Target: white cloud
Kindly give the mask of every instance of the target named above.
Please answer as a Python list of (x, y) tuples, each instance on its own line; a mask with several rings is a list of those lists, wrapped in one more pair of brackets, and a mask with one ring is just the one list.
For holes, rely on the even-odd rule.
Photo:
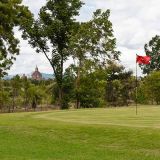
[[(157, 34), (160, 34), (160, 11), (159, 13), (160, 0), (152, 0), (154, 1), (148, 0), (83, 0), (86, 4), (82, 8), (80, 12), (80, 17), (79, 15), (78, 20), (85, 21), (91, 18), (92, 14), (96, 9), (100, 8), (104, 10), (109, 9), (111, 10), (111, 15), (110, 19), (113, 24), (114, 34), (117, 39), (117, 45), (118, 49), (122, 52), (121, 59), (122, 63), (129, 69), (135, 70), (135, 54), (144, 54), (144, 44), (148, 42), (151, 38)], [(28, 45), (26, 41), (21, 41), (21, 55), (17, 57), (17, 60), (9, 73), (26, 73), (30, 72), (34, 70), (36, 63), (40, 69), (44, 70), (44, 72), (53, 72), (49, 64), (44, 56), (36, 54), (34, 50)], [(37, 15), (40, 8), (47, 1), (43, 0), (39, 0), (35, 1), (31, 0), (23, 0), (24, 4), (29, 6), (30, 10), (36, 15)], [(18, 32), (17, 34), (18, 38), (20, 35)]]
[(121, 60), (121, 64), (123, 64), (126, 68), (126, 70), (130, 70), (134, 72), (135, 74), (136, 70), (136, 65), (137, 65), (137, 71), (139, 77), (141, 75), (141, 71), (140, 67), (136, 64), (136, 58), (136, 54), (143, 55), (145, 55), (143, 54), (145, 53), (140, 50), (130, 49), (125, 48), (127, 47), (118, 47), (119, 51), (120, 49), (122, 53), (123, 53), (120, 58)]
[(44, 0), (23, 0), (23, 4), (29, 7), (29, 8), (32, 12), (32, 14), (33, 12), (35, 16), (37, 16), (40, 8), (47, 2)]

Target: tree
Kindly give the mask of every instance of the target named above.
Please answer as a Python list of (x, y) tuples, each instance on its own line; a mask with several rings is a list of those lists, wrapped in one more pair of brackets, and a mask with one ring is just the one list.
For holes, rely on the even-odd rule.
[(74, 97), (75, 93), (75, 80), (74, 69), (74, 65), (70, 65), (65, 71), (64, 75), (63, 88), (64, 96), (63, 103), (64, 109), (68, 109), (69, 107), (69, 102), (72, 102), (74, 100), (75, 96)]
[(86, 59), (91, 59), (95, 61), (97, 63), (101, 64), (105, 66), (108, 60), (118, 60), (118, 59), (120, 52), (116, 52), (116, 40), (114, 37), (113, 33), (112, 24), (109, 20), (110, 12), (110, 10), (103, 12), (99, 9), (93, 14), (93, 18), (88, 22), (83, 23), (79, 24), (71, 37), (70, 42), (71, 42), (70, 49), (72, 53), (73, 59), (77, 60), (77, 77), (76, 82), (77, 94), (77, 98), (76, 105), (78, 109), (80, 107), (79, 96), (80, 96), (78, 92), (79, 92), (81, 75), (81, 70), (83, 67), (84, 63)]
[[(79, 108), (91, 108), (95, 107), (104, 106), (105, 85), (106, 85), (105, 79), (106, 75), (105, 71), (97, 65), (97, 63), (91, 60), (85, 60), (84, 62), (83, 60), (83, 65), (81, 69), (81, 73), (80, 84), (78, 90), (77, 89), (77, 84), (76, 86), (77, 79), (76, 81), (77, 75), (77, 67), (74, 65), (72, 65), (68, 68), (70, 72), (71, 73), (67, 75), (70, 76), (66, 79), (66, 83), (68, 87), (68, 90), (66, 90), (71, 92), (68, 92), (70, 97), (70, 102), (72, 102), (72, 103), (78, 100), (80, 104)], [(76, 106), (75, 106), (76, 108), (78, 107)], [(79, 96), (76, 95), (78, 94)]]
[(119, 106), (127, 105), (126, 106), (130, 105), (128, 101), (131, 100), (132, 95), (132, 91), (133, 93), (135, 87), (134, 83), (135, 81), (132, 76), (132, 72), (130, 71), (125, 71), (123, 66), (119, 65), (118, 65), (115, 63), (111, 62), (106, 70), (108, 74), (107, 78), (106, 93), (106, 100), (108, 103), (108, 105), (116, 106), (120, 105)]
[(144, 74), (148, 73), (146, 74), (148, 74), (153, 71), (160, 71), (160, 36), (156, 35), (157, 36), (153, 37), (151, 41), (150, 40), (148, 44), (145, 44), (145, 49), (146, 55), (150, 56), (151, 57), (151, 61), (149, 65), (140, 65), (141, 69), (142, 69)]
[[(140, 104), (149, 104), (149, 101), (151, 101), (153, 105), (153, 98), (152, 95), (151, 97), (152, 93), (147, 91), (148, 90), (146, 85), (145, 84), (143, 79), (140, 81), (138, 81), (137, 96), (137, 102)], [(136, 95), (133, 96), (136, 98)]]
[(71, 32), (74, 27), (76, 23), (74, 18), (78, 15), (78, 12), (81, 6), (82, 6), (82, 2), (79, 0), (51, 0), (47, 1), (46, 5), (40, 9), (39, 17), (28, 29), (26, 33), (25, 38), (29, 38), (29, 43), (33, 46), (31, 47), (37, 48), (37, 52), (41, 52), (45, 55), (53, 69), (54, 74), (58, 85), (59, 91), (59, 98), (60, 108), (62, 108), (63, 90), (62, 91), (63, 82), (64, 62), (66, 61), (70, 54), (68, 51), (69, 41), (71, 34)]
[(5, 90), (5, 85), (3, 80), (0, 80), (0, 89), (1, 87), (0, 92), (0, 109), (2, 112), (2, 109), (9, 108), (9, 112), (10, 110), (10, 101), (11, 99), (8, 91)]
[(21, 81), (22, 81), (22, 85), (21, 94), (23, 101), (23, 105), (26, 111), (28, 109), (29, 101), (29, 91), (28, 91), (30, 87), (31, 83), (27, 78), (27, 77), (24, 76)]
[(6, 91), (0, 91), (0, 110), (3, 111), (1, 110), (5, 107), (9, 108), (9, 113), (10, 111), (10, 97), (8, 92)]
[(152, 102), (156, 102), (156, 104), (160, 104), (160, 91), (159, 93), (160, 89), (160, 71), (155, 71), (151, 73), (147, 76), (145, 78), (143, 82), (145, 86), (145, 90), (144, 91), (149, 101), (150, 100)]
[(21, 5), (22, 0), (1, 0), (0, 3), (0, 78), (1, 78), (6, 74), (6, 70), (8, 70), (11, 66), (13, 64), (13, 60), (17, 59), (14, 57), (19, 54), (19, 50), (18, 45), (19, 41), (14, 35), (14, 27), (19, 26), (21, 30), (25, 30), (23, 29), (28, 25), (31, 20), (31, 14), (27, 7)]
[[(92, 108), (99, 107), (100, 105), (100, 99), (101, 97), (105, 98), (101, 95), (103, 95), (103, 93), (101, 89), (101, 83), (100, 85), (101, 79), (97, 73), (98, 71), (102, 72), (102, 70), (98, 70), (96, 65), (93, 61), (89, 60), (85, 60), (87, 61), (84, 61), (83, 68), (81, 68), (81, 72), (82, 72), (80, 80), (80, 84), (78, 90), (79, 91), (77, 91), (77, 87), (76, 89), (76, 93), (77, 92), (79, 96), (78, 99), (80, 103), (80, 106), (78, 107), (87, 108)], [(77, 100), (77, 97), (76, 98)]]
[(11, 81), (11, 85), (12, 89), (11, 93), (12, 97), (12, 109), (14, 112), (15, 106), (15, 102), (16, 96), (17, 98), (20, 93), (21, 84), (21, 80), (19, 76), (20, 75), (17, 75), (14, 77), (13, 78)]

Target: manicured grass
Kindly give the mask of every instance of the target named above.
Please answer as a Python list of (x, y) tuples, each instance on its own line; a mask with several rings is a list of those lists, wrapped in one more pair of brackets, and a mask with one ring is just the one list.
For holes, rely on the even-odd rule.
[(128, 108), (96, 109), (85, 109), (65, 111), (61, 111), (26, 113), (4, 114), (0, 114), (0, 159), (5, 160), (160, 160), (160, 107), (152, 106), (140, 106), (138, 112), (139, 110), (137, 117), (135, 114), (135, 108), (132, 107)]

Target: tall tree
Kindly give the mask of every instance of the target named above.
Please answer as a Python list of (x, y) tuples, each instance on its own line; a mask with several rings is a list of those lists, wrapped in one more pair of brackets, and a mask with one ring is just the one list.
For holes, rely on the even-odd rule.
[(148, 73), (146, 74), (148, 74), (153, 71), (160, 71), (160, 36), (156, 35), (156, 36), (151, 39), (153, 40), (150, 40), (148, 44), (145, 44), (145, 49), (146, 55), (150, 56), (151, 57), (151, 61), (149, 65), (140, 65), (140, 66), (142, 69), (144, 74)]
[(6, 70), (8, 70), (11, 66), (13, 64), (13, 60), (15, 60), (15, 56), (19, 54), (19, 49), (18, 45), (19, 41), (16, 37), (15, 39), (14, 31), (14, 27), (19, 26), (20, 26), (20, 29), (24, 29), (29, 23), (31, 19), (32, 15), (28, 9), (28, 8), (21, 4), (22, 0), (1, 0), (0, 3), (0, 78), (6, 74)]
[(71, 50), (73, 57), (77, 62), (77, 78), (76, 82), (77, 94), (77, 100), (76, 105), (78, 109), (80, 107), (79, 96), (80, 79), (81, 75), (81, 70), (86, 59), (91, 59), (104, 66), (105, 66), (108, 60), (118, 60), (118, 59), (120, 52), (116, 51), (116, 40), (114, 37), (113, 33), (112, 24), (109, 19), (110, 14), (110, 10), (105, 10), (107, 11), (103, 12), (99, 9), (94, 12), (93, 17), (89, 22), (82, 23), (79, 25), (77, 25), (77, 27), (71, 38)]
[(42, 52), (46, 57), (51, 65), (52, 66), (56, 81), (57, 81), (59, 89), (59, 98), (60, 108), (62, 108), (62, 99), (63, 93), (62, 89), (63, 83), (64, 62), (66, 61), (69, 56), (68, 48), (71, 32), (74, 27), (76, 23), (75, 20), (75, 16), (79, 15), (79, 10), (83, 3), (79, 0), (48, 0), (45, 6), (40, 9), (39, 17), (28, 30), (28, 34), (26, 34), (26, 38), (29, 38), (29, 42), (33, 47), (37, 48), (37, 52)]
[(16, 98), (19, 94), (21, 86), (21, 80), (19, 75), (17, 75), (11, 79), (11, 83), (12, 91), (11, 93), (12, 97), (12, 111), (14, 111), (16, 103), (15, 105), (15, 102)]

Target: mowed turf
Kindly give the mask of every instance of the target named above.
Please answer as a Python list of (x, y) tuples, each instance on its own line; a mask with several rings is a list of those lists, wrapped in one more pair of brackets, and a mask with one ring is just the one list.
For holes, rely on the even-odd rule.
[(135, 115), (135, 108), (132, 107), (128, 108), (96, 109), (86, 109), (62, 111), (42, 112), (26, 113), (4, 114), (0, 114), (0, 160), (160, 160), (160, 106), (141, 106), (138, 110), (138, 115)]

